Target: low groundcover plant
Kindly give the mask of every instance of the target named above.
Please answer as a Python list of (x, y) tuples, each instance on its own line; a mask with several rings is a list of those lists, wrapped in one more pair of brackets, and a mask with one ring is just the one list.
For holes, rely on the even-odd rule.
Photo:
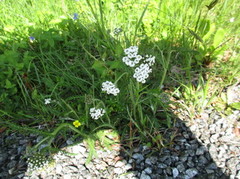
[[(95, 93), (85, 94), (88, 99), (91, 95), (91, 101), (85, 103), (86, 117), (78, 116), (76, 111), (74, 113), (77, 118), (70, 124), (63, 123), (51, 134), (55, 135), (66, 127), (68, 127), (84, 137), (88, 135), (85, 131), (91, 130), (92, 131), (97, 131), (106, 128), (119, 129), (123, 131), (122, 135), (129, 138), (129, 145), (133, 146), (133, 138), (155, 145), (155, 144), (159, 147), (163, 146), (161, 139), (159, 136), (155, 136), (155, 133), (161, 125), (159, 120), (156, 115), (156, 111), (159, 106), (160, 98), (156, 98), (156, 95), (160, 95), (160, 88), (155, 93), (151, 92), (151, 86), (147, 83), (153, 70), (154, 64), (156, 63), (155, 56), (149, 55), (141, 56), (138, 51), (138, 46), (131, 46), (124, 50), (125, 55), (122, 59), (123, 64), (127, 65), (130, 68), (121, 68), (114, 71), (116, 79), (112, 79), (110, 75), (107, 80), (100, 85), (98, 85), (94, 91), (101, 91), (100, 96)], [(51, 98), (45, 99), (45, 104), (51, 104)], [(70, 110), (74, 110), (65, 102)], [(48, 139), (52, 142), (54, 136)], [(117, 73), (120, 69), (122, 73)], [(46, 142), (46, 138), (42, 140)], [(119, 88), (116, 86), (122, 86)], [(71, 128), (70, 125), (74, 125)]]

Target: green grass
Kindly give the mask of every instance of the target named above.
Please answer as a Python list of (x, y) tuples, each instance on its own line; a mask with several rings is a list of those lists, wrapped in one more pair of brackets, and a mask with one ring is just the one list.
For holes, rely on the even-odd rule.
[[(189, 115), (193, 120), (195, 113), (203, 110), (211, 104), (212, 96), (219, 96), (224, 87), (235, 83), (239, 76), (239, 28), (240, 23), (238, 9), (240, 3), (236, 0), (220, 1), (199, 0), (193, 1), (187, 0), (139, 1), (127, 0), (104, 1), (93, 0), (78, 1), (70, 0), (53, 1), (37, 0), (21, 0), (17, 1), (3, 0), (0, 4), (0, 112), (1, 119), (0, 124), (19, 131), (34, 132), (46, 135), (45, 140), (50, 139), (49, 145), (56, 136), (61, 134), (67, 136), (66, 131), (73, 129), (72, 122), (79, 120), (82, 125), (74, 131), (73, 135), (89, 136), (90, 140), (96, 140), (101, 137), (99, 130), (111, 128), (119, 133), (123, 139), (127, 138), (130, 148), (134, 143), (142, 142), (151, 146), (161, 148), (171, 141), (164, 142), (160, 130), (164, 127), (171, 128), (174, 122), (174, 116), (169, 108), (170, 100), (162, 100), (165, 93), (170, 97), (184, 101), (183, 108), (188, 111)], [(132, 77), (134, 70), (123, 63), (124, 49), (137, 44), (141, 55), (152, 55), (157, 58), (146, 84), (139, 83)], [(101, 91), (101, 84), (105, 81), (112, 81), (121, 90), (117, 96), (109, 95)], [(102, 108), (107, 111), (101, 119), (93, 120), (88, 111), (93, 107)], [(51, 104), (44, 104), (44, 100), (48, 98), (52, 99)], [(46, 126), (43, 131), (37, 130), (36, 126)], [(121, 32), (115, 34), (116, 28), (120, 28)], [(74, 13), (78, 14), (77, 19), (73, 19)], [(230, 22), (231, 17), (235, 18), (234, 22)], [(29, 37), (35, 37), (31, 41)], [(217, 81), (212, 79), (222, 79)], [(230, 55), (226, 56), (227, 51)]]

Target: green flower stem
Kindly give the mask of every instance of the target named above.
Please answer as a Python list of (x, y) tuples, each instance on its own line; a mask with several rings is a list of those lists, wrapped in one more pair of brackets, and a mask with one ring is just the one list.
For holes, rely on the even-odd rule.
[(163, 73), (161, 81), (159, 86), (161, 87), (163, 84), (165, 80), (167, 72), (168, 71), (170, 62), (171, 56), (172, 51), (170, 51), (167, 56), (167, 58), (164, 57), (163, 52), (161, 52), (162, 59), (162, 63), (163, 69), (164, 70)]
[(54, 138), (61, 129), (62, 131), (62, 129), (67, 127), (79, 134), (85, 138), (86, 138), (89, 136), (81, 132), (73, 126), (71, 124), (67, 123), (64, 123), (62, 124), (55, 129), (51, 134), (50, 132), (50, 135), (41, 140), (35, 147), (36, 148), (37, 148), (44, 142), (50, 139), (51, 140), (47, 143), (50, 145)]
[[(138, 82), (134, 83), (133, 81), (130, 81), (130, 83), (128, 87), (129, 88), (130, 96), (131, 104), (132, 102), (131, 109), (132, 111), (130, 112), (128, 107), (127, 110), (130, 120), (129, 126), (130, 128), (130, 139), (134, 138), (133, 137), (132, 129), (133, 125), (134, 123), (134, 125), (139, 131), (143, 136), (146, 136), (141, 127), (142, 124), (143, 126), (145, 122), (144, 121), (143, 113), (142, 109), (141, 102), (139, 102), (140, 98), (142, 94), (140, 92), (142, 91), (141, 86), (142, 85)], [(140, 126), (139, 123), (137, 121), (140, 121)], [(129, 142), (132, 144), (132, 141)], [(139, 118), (141, 119), (138, 119)]]

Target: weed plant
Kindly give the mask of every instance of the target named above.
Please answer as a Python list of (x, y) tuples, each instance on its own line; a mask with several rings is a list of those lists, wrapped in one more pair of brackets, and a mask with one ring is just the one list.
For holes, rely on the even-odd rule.
[[(237, 0), (218, 1), (200, 0), (193, 1), (187, 0), (140, 1), (127, 0), (92, 0), (79, 1), (69, 0), (54, 1), (37, 0), (21, 0), (17, 1), (3, 0), (0, 4), (0, 91), (0, 124), (18, 131), (40, 134), (46, 136), (37, 146), (47, 141), (49, 147), (58, 135), (66, 136), (66, 131), (72, 131), (72, 135), (79, 135), (88, 140), (89, 146), (93, 148), (95, 140), (102, 138), (106, 145), (111, 143), (106, 134), (100, 131), (107, 129), (117, 132), (126, 140), (129, 147), (140, 142), (159, 149), (171, 141), (165, 141), (160, 131), (164, 128), (170, 128), (174, 122), (174, 118), (169, 107), (171, 97), (184, 100), (185, 109), (189, 110), (189, 114), (192, 118), (195, 114), (189, 109), (202, 110), (210, 104), (209, 87), (212, 77), (222, 77), (225, 86), (234, 83), (239, 76), (239, 19), (238, 8), (240, 4)], [(230, 56), (226, 57), (226, 51), (230, 52)]]

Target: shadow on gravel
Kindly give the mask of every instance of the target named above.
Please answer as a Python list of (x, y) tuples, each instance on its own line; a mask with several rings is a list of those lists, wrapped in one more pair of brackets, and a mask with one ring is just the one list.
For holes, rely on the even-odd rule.
[(145, 146), (135, 148), (133, 154), (131, 158), (128, 158), (125, 154), (124, 157), (127, 158), (129, 163), (131, 163), (134, 171), (138, 171), (137, 178), (143, 178), (141, 179), (150, 178), (156, 179), (167, 178), (187, 179), (194, 178), (213, 178), (211, 179), (220, 178), (229, 178), (229, 176), (224, 173), (221, 168), (219, 168), (213, 160), (208, 150), (195, 136), (182, 120), (178, 119), (172, 129), (166, 129), (163, 135), (165, 138), (170, 140), (171, 136), (175, 136), (175, 137), (171, 146), (163, 148), (159, 151), (152, 153), (151, 149), (150, 149)]
[[(61, 157), (59, 154), (54, 170), (47, 174), (43, 172), (38, 173), (33, 176), (30, 175), (26, 178), (63, 178), (69, 176), (72, 178), (110, 178), (134, 178), (148, 179), (175, 178), (179, 179), (204, 178), (208, 178), (212, 179), (219, 178), (230, 178), (216, 165), (206, 147), (201, 144), (183, 121), (177, 120), (174, 127), (171, 129), (166, 129), (164, 136), (168, 138), (173, 135), (176, 136), (172, 145), (159, 151), (154, 152), (149, 148), (140, 144), (139, 147), (134, 148), (131, 157), (130, 156), (131, 151), (125, 147), (124, 150), (107, 152), (99, 150), (97, 153), (98, 157), (93, 159), (89, 164), (85, 164), (88, 152), (84, 143), (80, 142), (80, 144), (73, 146), (65, 147), (66, 151), (71, 153), (77, 152), (82, 153), (82, 155)], [(10, 134), (2, 133), (0, 135), (0, 179), (23, 178), (27, 169), (26, 159), (22, 157), (26, 154), (26, 149), (30, 143), (35, 142), (38, 140), (34, 135), (26, 137), (20, 134), (14, 133)], [(66, 146), (69, 141), (64, 141), (63, 146)], [(59, 166), (63, 167), (59, 173)]]
[[(200, 178), (228, 178), (214, 162), (209, 154), (208, 149), (201, 144), (190, 130), (181, 120), (176, 120), (175, 126), (170, 129), (161, 129), (162, 135), (170, 141), (171, 136), (175, 136), (172, 145), (157, 152), (152, 152), (151, 148), (141, 145), (133, 149), (133, 152), (126, 148), (120, 151), (115, 151), (113, 157), (111, 153), (103, 152), (99, 154), (99, 159), (95, 159), (88, 164), (85, 164), (88, 152), (84, 143), (76, 147), (72, 146), (69, 152), (79, 151), (82, 155), (60, 156), (56, 163), (56, 167), (50, 175), (46, 174), (35, 176), (38, 178), (113, 178), (137, 178), (146, 179), (177, 178), (181, 179)], [(39, 143), (39, 138), (34, 135), (25, 136), (21, 134), (13, 133), (9, 133), (0, 132), (0, 179), (23, 178), (27, 169), (26, 156), (28, 146)], [(66, 61), (61, 61), (61, 66), (64, 72), (66, 64), (72, 64), (79, 59), (75, 58), (76, 53), (81, 54), (87, 53), (82, 49), (75, 48), (76, 41), (75, 37), (69, 37), (70, 39), (63, 38), (57, 30), (52, 29), (45, 31), (41, 29), (32, 30), (32, 34), (36, 34), (35, 38), (43, 38), (37, 43), (42, 43), (38, 53), (42, 50), (49, 51), (49, 56), (53, 56), (57, 61), (58, 56), (54, 54), (55, 47), (60, 46), (58, 53), (66, 53)], [(36, 79), (31, 79), (27, 77), (32, 76), (25, 73), (27, 71), (22, 71), (23, 75), (24, 87), (34, 96), (32, 83), (41, 86), (45, 94), (50, 93), (54, 90), (59, 91), (63, 98), (69, 98), (69, 103), (72, 101), (71, 94), (78, 94), (74, 88), (63, 87), (69, 90), (64, 90), (61, 88), (57, 88), (58, 82), (63, 80), (72, 80), (71, 78), (67, 79), (61, 78), (54, 78), (56, 81), (48, 79), (46, 76), (42, 84)], [(49, 111), (46, 116), (50, 116), (50, 121), (48, 125), (58, 124), (59, 119), (55, 116), (65, 115), (63, 111), (61, 114), (55, 114), (56, 108), (52, 115)], [(66, 33), (74, 28), (75, 23), (69, 23), (67, 20), (57, 25), (64, 27)], [(60, 143), (62, 147), (73, 143), (73, 142), (60, 137), (56, 139)], [(25, 121), (21, 121), (18, 125), (27, 125), (31, 123), (33, 119), (29, 119)], [(18, 104), (19, 99), (15, 99), (5, 104)], [(38, 44), (33, 43), (30, 45), (33, 50)], [(100, 54), (104, 54), (104, 47), (102, 52), (96, 52), (96, 57)], [(77, 29), (75, 34), (82, 34), (81, 30)], [(27, 44), (14, 44), (20, 47)], [(9, 48), (11, 48), (11, 42), (8, 42)], [(81, 77), (81, 73), (74, 75)], [(88, 50), (96, 51), (90, 47)], [(160, 72), (155, 76), (161, 76)], [(86, 86), (87, 90), (92, 87)], [(118, 131), (120, 136), (122, 131)], [(31, 112), (37, 109), (31, 109)], [(79, 103), (85, 101), (74, 102)], [(27, 178), (35, 178), (30, 176)], [(54, 61), (53, 65), (57, 64)], [(63, 73), (60, 70), (59, 74)], [(84, 96), (84, 93), (79, 95)]]

